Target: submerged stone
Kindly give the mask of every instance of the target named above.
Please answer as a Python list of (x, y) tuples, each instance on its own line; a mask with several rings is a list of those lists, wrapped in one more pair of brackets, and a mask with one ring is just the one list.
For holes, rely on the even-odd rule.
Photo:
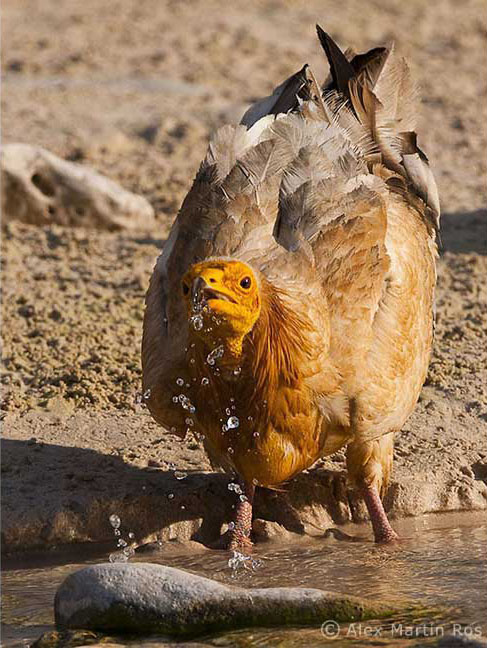
[(133, 564), (102, 564), (88, 567), (72, 574), (60, 585), (55, 598), (55, 619), (58, 626), (64, 628), (79, 628), (107, 632), (115, 631), (141, 634), (160, 633), (173, 636), (194, 636), (211, 632), (248, 627), (320, 624), (327, 619), (333, 619), (337, 622), (375, 618), (383, 618), (404, 610), (400, 605), (388, 605), (345, 595), (339, 595), (317, 589), (292, 587), (247, 589), (229, 586), (182, 570), (155, 564), (137, 563)]

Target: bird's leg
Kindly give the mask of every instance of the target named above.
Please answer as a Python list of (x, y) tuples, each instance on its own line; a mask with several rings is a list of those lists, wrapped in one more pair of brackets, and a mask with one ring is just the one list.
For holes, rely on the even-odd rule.
[(250, 551), (252, 547), (250, 536), (252, 525), (252, 506), (255, 490), (255, 486), (244, 482), (240, 482), (242, 492), (235, 507), (235, 513), (226, 533), (221, 536), (216, 542), (209, 545), (213, 549), (227, 549), (233, 551)]
[(376, 487), (372, 485), (362, 487), (362, 494), (368, 510), (374, 532), (375, 542), (384, 544), (392, 542), (399, 539), (399, 537), (390, 524), (383, 506), (383, 504)]
[(255, 492), (255, 486), (251, 484), (242, 483), (242, 495), (239, 496), (239, 500), (237, 504), (233, 524), (235, 525), (229, 530), (230, 538), (228, 549), (232, 550), (251, 549), (252, 543), (250, 539), (250, 535), (252, 526), (252, 516), (253, 500)]

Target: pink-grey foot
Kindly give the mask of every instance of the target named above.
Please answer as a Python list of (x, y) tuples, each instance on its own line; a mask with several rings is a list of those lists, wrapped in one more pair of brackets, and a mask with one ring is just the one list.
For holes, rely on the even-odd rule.
[[(250, 536), (252, 525), (252, 505), (255, 489), (254, 485), (241, 483), (242, 493), (235, 508), (235, 513), (234, 518), (230, 524), (228, 530), (217, 540), (207, 545), (213, 549), (220, 549), (234, 551), (244, 552), (248, 553), (252, 548), (252, 543)], [(240, 499), (244, 495), (244, 500)]]
[(382, 501), (375, 487), (371, 486), (367, 486), (362, 489), (362, 495), (365, 501), (368, 510), (372, 525), (376, 543), (387, 544), (399, 540), (399, 536), (393, 529), (390, 524), (383, 506)]

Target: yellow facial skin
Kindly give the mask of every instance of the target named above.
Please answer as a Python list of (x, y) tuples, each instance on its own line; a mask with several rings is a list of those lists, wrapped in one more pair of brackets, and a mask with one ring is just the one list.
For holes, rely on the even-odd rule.
[(182, 293), (187, 305), (189, 319), (199, 313), (203, 317), (204, 326), (195, 331), (199, 337), (213, 342), (217, 336), (234, 351), (240, 349), (244, 337), (251, 331), (259, 316), (261, 308), (260, 292), (257, 279), (251, 268), (244, 263), (237, 261), (212, 260), (193, 265), (184, 276), (182, 280)]

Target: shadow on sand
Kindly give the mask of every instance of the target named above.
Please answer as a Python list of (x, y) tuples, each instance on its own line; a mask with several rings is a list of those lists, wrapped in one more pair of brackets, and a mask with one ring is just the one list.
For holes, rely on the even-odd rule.
[(470, 212), (458, 212), (446, 213), (441, 216), (441, 228), (440, 233), (442, 245), (441, 252), (466, 253), (472, 252), (487, 255), (487, 209), (481, 209)]
[[(238, 495), (228, 490), (229, 476), (221, 473), (189, 472), (184, 479), (176, 479), (173, 471), (137, 467), (123, 461), (120, 457), (102, 454), (94, 450), (50, 444), (38, 444), (30, 441), (2, 439), (3, 484), (2, 549), (4, 553), (28, 549), (53, 547), (62, 544), (84, 542), (111, 543), (115, 549), (115, 537), (108, 517), (114, 513), (122, 519), (122, 538), (132, 531), (138, 540), (157, 534), (164, 540), (176, 538), (182, 540), (197, 539), (205, 544), (219, 537), (222, 524), (231, 520)], [(323, 521), (345, 522), (343, 503), (350, 501), (346, 486), (345, 472), (317, 469), (311, 474), (302, 474), (278, 491), (258, 488), (255, 501), (254, 517), (277, 522), (290, 531), (304, 533), (304, 528), (297, 510), (303, 506), (316, 506), (316, 512), (322, 511)]]

